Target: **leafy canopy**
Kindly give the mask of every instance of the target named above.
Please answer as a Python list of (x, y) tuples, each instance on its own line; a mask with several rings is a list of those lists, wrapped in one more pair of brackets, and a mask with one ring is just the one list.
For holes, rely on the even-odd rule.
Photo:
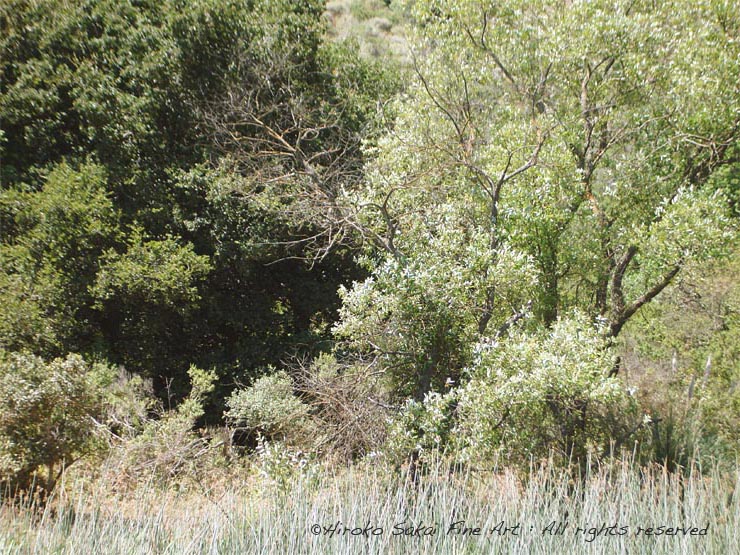
[(604, 321), (606, 337), (615, 338), (629, 319), (673, 280), (687, 262), (725, 254), (733, 231), (724, 194), (712, 185), (711, 174), (738, 156), (734, 146), (740, 127), (738, 15), (728, 2), (532, 2), (436, 1), (408, 2), (416, 24), (414, 76), (406, 93), (395, 101), (393, 127), (370, 148), (365, 188), (345, 195), (375, 252), (367, 260), (372, 276), (345, 293), (342, 319), (336, 330), (364, 352), (383, 357), (403, 392), (421, 400), (426, 392), (456, 377), (471, 363), (476, 344), (498, 340), (512, 324), (531, 311), (530, 327), (552, 326), (559, 316), (577, 307), (595, 321)]

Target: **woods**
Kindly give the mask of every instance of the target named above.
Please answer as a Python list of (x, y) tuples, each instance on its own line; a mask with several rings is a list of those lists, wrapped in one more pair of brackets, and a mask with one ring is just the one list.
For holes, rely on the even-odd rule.
[[(159, 392), (170, 379), (182, 398), (187, 389), (185, 371), (191, 363), (218, 367), (226, 387), (297, 350), (312, 348), (327, 337), (327, 325), (337, 308), (336, 286), (360, 274), (348, 251), (335, 249), (311, 269), (304, 261), (312, 236), (326, 232), (318, 190), (338, 188), (340, 177), (326, 177), (318, 187), (301, 164), (358, 178), (360, 129), (370, 121), (376, 95), (389, 88), (382, 75), (341, 45), (322, 43), (321, 4), (187, 3), (187, 7), (177, 3), (18, 3), (3, 7), (3, 231), (3, 305), (19, 309), (3, 310), (3, 347), (52, 357), (76, 351), (92, 359), (101, 357), (157, 382)], [(305, 160), (290, 159), (271, 142), (278, 131), (296, 144)], [(305, 120), (297, 134), (288, 128), (291, 117)]]
[(698, 460), (734, 466), (740, 441), (738, 233), (740, 186), (740, 14), (731, 0), (600, 2), (411, 0), (374, 7), (397, 14), (382, 29), (405, 27), (409, 56), (363, 57), (357, 40), (331, 40), (326, 26), (343, 8), (318, 2), (214, 0), (9, 0), (0, 7), (0, 478), (4, 491), (24, 491), (34, 484), (50, 493), (68, 468), (91, 478), (112, 469), (127, 481), (172, 480), (263, 464), (280, 483), (314, 463), (339, 468), (379, 460), (393, 468), (429, 468), (440, 456), (456, 469), (489, 468), (498, 460), (525, 474), (536, 461), (582, 470), (630, 452), (637, 464), (660, 464), (681, 473)]

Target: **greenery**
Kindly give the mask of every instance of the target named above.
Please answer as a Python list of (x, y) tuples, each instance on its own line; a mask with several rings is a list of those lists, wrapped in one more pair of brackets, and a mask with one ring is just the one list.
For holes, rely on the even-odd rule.
[[(0, 346), (10, 350), (24, 349), (49, 358), (75, 352), (125, 365), (128, 371), (155, 379), (155, 391), (162, 397), (168, 382), (175, 397), (185, 396), (189, 364), (217, 368), (224, 398), (234, 381), (254, 378), (257, 369), (299, 352), (320, 350), (329, 336), (329, 324), (338, 305), (337, 286), (362, 274), (348, 250), (332, 249), (315, 261), (311, 239), (333, 231), (317, 219), (325, 207), (312, 191), (323, 195), (354, 182), (363, 157), (358, 147), (373, 127), (375, 102), (393, 89), (393, 79), (376, 64), (362, 61), (349, 46), (322, 41), (321, 5), (315, 2), (79, 2), (3, 3), (0, 119), (2, 123), (2, 230), (0, 291), (5, 309), (0, 317)], [(278, 131), (300, 146), (291, 160), (271, 142)], [(326, 183), (316, 189), (308, 177), (326, 172)], [(215, 403), (206, 418), (219, 421), (223, 403)], [(299, 116), (303, 129), (287, 129)]]
[(102, 412), (101, 389), (95, 374), (78, 355), (70, 355), (65, 359), (56, 359), (46, 364), (38, 357), (13, 353), (6, 355), (0, 363), (0, 397), (2, 401), (0, 424), (0, 484), (11, 491), (28, 488), (36, 468), (43, 467), (47, 471), (45, 488), (51, 489), (56, 481), (60, 465), (69, 464), (91, 447), (95, 420)]
[[(95, 488), (125, 504), (153, 490), (165, 500), (250, 490), (236, 510), (254, 511), (262, 502), (279, 525), (294, 508), (305, 529), (317, 516), (331, 477), (357, 476), (361, 483), (335, 491), (344, 514), (379, 514), (392, 504), (419, 518), (444, 521), (441, 507), (454, 501), (480, 516), (497, 480), (516, 480), (509, 499), (531, 527), (557, 513), (614, 515), (619, 499), (634, 501), (630, 525), (645, 523), (657, 513), (647, 493), (665, 483), (659, 517), (707, 522), (728, 531), (736, 520), (736, 475), (740, 437), (740, 146), (740, 14), (731, 0), (622, 1), (458, 0), (8, 0), (0, 6), (0, 528), (0, 551), (94, 549), (99, 538), (126, 551), (261, 550), (267, 518), (240, 512), (227, 524), (211, 513), (199, 527), (180, 512), (171, 526), (137, 512), (130, 537), (96, 497)], [(285, 553), (310, 544), (287, 530), (270, 532)], [(435, 541), (430, 552), (466, 552), (484, 547)], [(706, 545), (729, 553), (734, 538), (719, 531)], [(539, 536), (510, 549), (545, 551), (551, 539)], [(617, 551), (646, 552), (658, 544), (621, 541)], [(367, 544), (370, 551), (404, 550), (382, 539)], [(317, 537), (309, 549), (328, 550), (327, 538)], [(551, 505), (532, 505), (552, 491)], [(588, 549), (576, 540), (567, 551)], [(451, 483), (439, 485), (441, 467)]]
[(308, 407), (293, 394), (293, 385), (289, 375), (284, 371), (259, 378), (251, 387), (238, 390), (226, 401), (229, 409), (225, 416), (234, 426), (243, 427), (251, 432), (264, 434), (270, 436), (284, 436), (289, 433), (303, 432), (300, 422), (307, 416)]

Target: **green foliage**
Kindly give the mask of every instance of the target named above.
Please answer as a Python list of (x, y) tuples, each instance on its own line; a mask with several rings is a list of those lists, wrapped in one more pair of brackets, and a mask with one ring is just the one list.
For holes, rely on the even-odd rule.
[[(121, 254), (112, 250), (102, 254), (100, 261), (101, 266), (92, 290), (97, 306), (104, 314), (102, 321), (114, 340), (111, 348), (125, 365), (154, 377), (160, 367), (167, 364), (168, 357), (178, 357), (174, 335), (185, 330), (192, 320), (200, 299), (198, 286), (211, 269), (208, 257), (196, 254), (191, 245), (181, 246), (173, 236), (160, 240), (146, 240), (139, 235), (132, 235), (127, 252)], [(163, 337), (168, 339), (164, 344), (159, 344)]]
[(731, 259), (692, 265), (677, 283), (640, 318), (630, 323), (621, 349), (629, 381), (641, 390), (641, 402), (653, 415), (656, 444), (655, 458), (662, 462), (667, 459), (671, 465), (685, 465), (693, 453), (733, 461), (738, 451), (738, 426), (740, 422), (740, 398), (737, 387), (740, 379), (740, 294), (736, 278), (740, 261), (737, 255), (737, 243), (729, 245), (735, 253)]
[(631, 447), (634, 442), (644, 437), (635, 434), (642, 429), (642, 416), (635, 398), (618, 378), (609, 375), (614, 365), (613, 354), (606, 347), (603, 330), (593, 326), (582, 314), (560, 319), (549, 329), (535, 334), (518, 331), (508, 340), (498, 345), (482, 345), (475, 363), (470, 370), (470, 380), (459, 390), (459, 423), (456, 432), (464, 441), (463, 456), (473, 458), (490, 458), (498, 453), (511, 462), (527, 463), (530, 458), (546, 458), (553, 450), (561, 461), (573, 460), (583, 461), (588, 453), (596, 458), (607, 455), (623, 446)]
[(316, 475), (318, 468), (312, 465), (310, 460), (306, 453), (289, 447), (283, 443), (267, 440), (262, 436), (258, 434), (256, 451), (257, 459), (257, 467), (263, 478), (283, 495), (290, 495), (292, 487), (296, 480)]
[(351, 346), (361, 351), (378, 353), (391, 361), (390, 382), (393, 391), (401, 396), (412, 395), (419, 402), (430, 388), (439, 392), (448, 380), (458, 382), (463, 368), (470, 363), (474, 345), (479, 335), (481, 310), (486, 304), (485, 293), (488, 288), (495, 288), (503, 304), (494, 312), (500, 322), (510, 315), (510, 307), (522, 307), (531, 295), (536, 278), (536, 271), (530, 258), (518, 251), (502, 248), (495, 255), (488, 247), (486, 237), (461, 234), (452, 224), (443, 221), (434, 232), (425, 233), (419, 244), (425, 247), (407, 258), (399, 259), (389, 256), (374, 268), (373, 276), (349, 289), (340, 289), (343, 300), (341, 320), (335, 328), (338, 337), (346, 338)]
[(428, 393), (422, 403), (409, 398), (390, 426), (385, 451), (390, 460), (401, 463), (411, 456), (425, 464), (441, 456), (448, 455), (454, 457), (462, 445), (463, 438), (458, 438), (455, 431), (456, 419), (456, 408), (459, 400), (457, 390), (444, 394), (433, 392)]
[(250, 387), (236, 390), (227, 401), (228, 410), (225, 415), (231, 425), (245, 430), (250, 434), (259, 434), (269, 438), (284, 439), (288, 437), (294, 438), (302, 434), (309, 411), (309, 407), (294, 395), (292, 380), (286, 372), (282, 371), (263, 376), (256, 380)]
[(99, 165), (87, 164), (76, 169), (62, 163), (48, 175), (41, 191), (22, 193), (11, 189), (0, 192), (6, 206), (12, 206), (12, 225), (0, 244), (0, 297), (5, 308), (0, 313), (0, 347), (11, 350), (27, 350), (41, 354), (56, 355), (83, 346), (96, 334), (91, 319), (92, 300), (89, 289), (94, 281), (99, 258), (105, 249), (119, 242), (118, 215), (105, 188), (105, 172)]
[(464, 384), (442, 393), (428, 393), (422, 402), (408, 401), (392, 425), (387, 448), (395, 460), (415, 452), (422, 461), (444, 452), (464, 462), (506, 460), (507, 464), (527, 466), (532, 460), (549, 459), (553, 454), (558, 462), (585, 462), (587, 455), (597, 459), (646, 438), (643, 419), (636, 400), (619, 379), (609, 376), (614, 356), (606, 347), (603, 330), (593, 326), (582, 314), (557, 320), (551, 329), (533, 332), (518, 328), (505, 342), (479, 344), (472, 364), (467, 368)]
[(167, 5), (149, 2), (87, 1), (38, 3), (16, 0), (3, 4), (1, 16), (6, 30), (3, 34), (2, 97), (0, 113), (6, 138), (2, 183), (26, 182), (34, 170), (68, 157), (94, 153), (109, 170), (119, 186), (130, 179), (126, 193), (142, 203), (158, 197), (158, 192), (146, 183), (159, 177), (155, 165), (163, 165), (175, 154), (182, 156), (187, 143), (173, 144), (188, 136), (188, 119), (180, 92), (174, 45), (166, 26)]
[(129, 373), (122, 367), (111, 369), (104, 375), (106, 379), (100, 383), (103, 397), (103, 417), (100, 422), (110, 432), (108, 435), (109, 445), (114, 445), (119, 439), (130, 439), (141, 433), (158, 406), (153, 390), (151, 380), (145, 380), (140, 376)]
[[(377, 100), (388, 95), (395, 85), (380, 64), (362, 62), (350, 46), (324, 43), (323, 2), (174, 0), (164, 2), (57, 0), (42, 3), (14, 0), (0, 6), (0, 108), (2, 165), (0, 169), (1, 293), (4, 309), (0, 314), (0, 346), (55, 356), (71, 351), (90, 353), (126, 366), (126, 370), (154, 378), (155, 392), (164, 397), (168, 382), (175, 380), (174, 400), (184, 398), (185, 372), (191, 362), (218, 368), (224, 384), (217, 399), (225, 398), (234, 379), (250, 378), (248, 369), (277, 363), (288, 354), (321, 350), (338, 309), (337, 284), (362, 276), (347, 249), (329, 252), (335, 230), (325, 230), (326, 205), (308, 196), (317, 190), (298, 158), (290, 159), (269, 143), (276, 129), (321, 172), (335, 168), (328, 190), (355, 185), (361, 170), (361, 143), (374, 117)], [(210, 421), (221, 419), (223, 400), (208, 408)], [(301, 132), (283, 129), (302, 120)]]
[(135, 234), (127, 251), (123, 255), (113, 251), (106, 252), (101, 258), (101, 267), (93, 291), (99, 301), (135, 302), (161, 307), (171, 307), (186, 306), (199, 300), (197, 281), (205, 276), (210, 269), (207, 257), (195, 254), (191, 246), (180, 246), (173, 237), (168, 237), (163, 240), (146, 241)]
[(740, 216), (740, 163), (736, 163), (724, 167), (717, 171), (713, 177), (713, 180), (717, 188), (722, 191), (729, 201), (732, 215), (736, 218)]
[[(651, 2), (589, 2), (576, 6), (538, 2), (435, 1), (406, 2), (416, 23), (414, 73), (405, 94), (396, 98), (391, 111), (394, 119), (387, 133), (367, 148), (366, 187), (348, 191), (344, 197), (357, 211), (356, 223), (367, 240), (367, 266), (372, 276), (346, 292), (337, 333), (363, 355), (381, 359), (399, 393), (420, 402), (429, 391), (441, 393), (448, 378), (456, 382), (473, 362), (474, 346), (488, 341), (504, 345), (510, 324), (531, 313), (528, 328), (535, 336), (556, 325), (558, 316), (578, 309), (593, 322), (605, 321), (604, 337), (617, 338), (626, 322), (664, 290), (687, 264), (728, 256), (727, 246), (736, 233), (727, 211), (728, 201), (711, 176), (736, 158), (739, 100), (737, 93), (738, 45), (731, 32), (739, 23), (723, 2), (681, 2), (657, 7)], [(711, 78), (697, 78), (707, 67)], [(521, 366), (524, 382), (531, 377)]]
[[(386, 102), (399, 86), (391, 64), (362, 60), (353, 41), (328, 43), (322, 0), (100, 0), (9, 0), (0, 7), (0, 349), (52, 358), (71, 352), (120, 365), (139, 378), (115, 381), (110, 367), (98, 387), (105, 414), (100, 421), (123, 439), (142, 431), (139, 455), (160, 473), (176, 472), (209, 446), (191, 428), (220, 421), (296, 446), (353, 458), (380, 445), (388, 403), (404, 406), (391, 428), (391, 451), (408, 454), (447, 450), (471, 461), (502, 454), (518, 463), (556, 451), (559, 460), (588, 458), (645, 437), (646, 424), (626, 386), (637, 359), (651, 370), (677, 359), (666, 399), (639, 392), (652, 414), (653, 448), (677, 460), (684, 456), (669, 437), (686, 422), (686, 437), (728, 454), (737, 438), (738, 323), (732, 260), (708, 286), (696, 270), (728, 259), (736, 238), (740, 52), (738, 11), (726, 0), (657, 4), (649, 0), (601, 1), (554, 5), (545, 1), (408, 0), (398, 10), (413, 20), (413, 70), (404, 93)], [(56, 464), (86, 449), (88, 432), (79, 428), (80, 442), (49, 463), (35, 461), (11, 471), (29, 477), (41, 464)], [(155, 423), (147, 418), (149, 379), (156, 395), (178, 406)], [(683, 297), (650, 307), (692, 280), (705, 291), (690, 303)], [(390, 14), (378, 1), (351, 2), (355, 18)], [(292, 356), (315, 361), (288, 373), (273, 370)], [(183, 447), (170, 458), (153, 445), (163, 437)], [(32, 373), (63, 364), (22, 357)], [(391, 23), (376, 17), (363, 24), (385, 37)], [(660, 323), (629, 327), (636, 314)], [(328, 17), (339, 17), (345, 5), (331, 4)], [(688, 409), (672, 411), (687, 390)], [(692, 317), (679, 323), (667, 321), (679, 311)], [(291, 457), (275, 451), (278, 470)], [(230, 395), (239, 381), (253, 384)], [(272, 370), (255, 381), (259, 367)]]
[(11, 488), (28, 488), (36, 470), (42, 467), (47, 471), (45, 487), (50, 490), (56, 481), (58, 467), (70, 464), (91, 449), (96, 417), (100, 418), (103, 411), (102, 396), (96, 374), (82, 358), (76, 355), (56, 359), (47, 364), (37, 356), (2, 352), (0, 363), (0, 483)]
[(217, 378), (215, 372), (203, 370), (193, 365), (187, 370), (191, 388), (187, 399), (177, 407), (177, 415), (185, 421), (189, 421), (191, 428), (195, 426), (197, 419), (201, 418), (204, 414), (203, 405), (207, 398), (215, 389), (215, 382)]

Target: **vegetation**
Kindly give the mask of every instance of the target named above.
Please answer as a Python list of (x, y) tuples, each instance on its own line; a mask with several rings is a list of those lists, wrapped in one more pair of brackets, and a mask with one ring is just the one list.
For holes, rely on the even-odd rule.
[[(737, 487), (737, 481), (727, 484), (711, 471), (702, 479), (697, 474), (686, 480), (657, 468), (637, 470), (627, 462), (605, 467), (573, 485), (563, 470), (546, 466), (525, 483), (499, 467), (495, 473), (456, 473), (452, 479), (444, 466), (415, 484), (377, 465), (291, 480), (288, 494), (271, 489), (264, 495), (255, 494), (250, 481), (244, 490), (228, 488), (224, 491), (143, 497), (127, 505), (112, 504), (102, 491), (85, 493), (75, 490), (63, 501), (76, 512), (47, 510), (41, 517), (44, 525), (36, 527), (28, 513), (8, 506), (1, 514), (0, 545), (4, 553), (68, 553), (93, 552), (103, 549), (112, 554), (151, 552), (164, 554), (227, 553), (343, 553), (360, 551), (373, 554), (430, 553), (438, 554), (504, 552), (544, 553), (563, 550), (580, 555), (597, 552), (651, 554), (694, 553), (734, 553), (739, 546), (736, 530), (740, 516), (737, 493), (727, 498), (727, 487)], [(645, 535), (645, 529), (692, 527), (697, 533), (707, 526), (706, 535)], [(453, 523), (462, 521), (470, 528), (481, 527), (481, 535), (448, 532)], [(343, 531), (345, 526), (350, 530), (371, 528), (366, 536)], [(561, 535), (544, 531), (548, 526), (552, 532), (567, 522)], [(314, 524), (323, 527), (317, 536), (311, 531)]]
[(46, 488), (52, 489), (57, 478), (58, 466), (69, 463), (89, 449), (94, 429), (92, 416), (102, 413), (101, 387), (95, 380), (95, 375), (78, 355), (70, 355), (65, 359), (56, 359), (47, 365), (38, 357), (10, 353), (2, 363), (2, 372), (0, 376), (0, 391), (3, 401), (0, 422), (0, 442), (1, 448), (0, 471), (4, 481), (9, 477), (13, 480), (10, 484), (3, 483), (4, 488), (19, 487), (27, 488), (34, 472), (39, 466), (47, 469)]
[[(657, 515), (650, 492), (661, 498), (660, 518), (734, 527), (740, 412), (740, 261), (740, 16), (730, 0), (579, 2), (448, 0), (351, 1), (235, 0), (9, 0), (0, 7), (0, 476), (5, 504), (0, 549), (94, 550), (100, 538), (127, 551), (259, 550), (267, 519), (246, 513), (262, 503), (279, 525), (292, 502), (307, 530), (321, 509), (330, 474), (357, 476), (365, 483), (335, 491), (343, 508), (353, 494), (352, 514), (379, 515), (392, 501), (417, 518), (443, 521), (442, 507), (453, 498), (480, 520), (496, 479), (518, 480), (496, 506), (535, 527), (552, 513), (614, 515), (620, 498), (635, 501), (631, 527)], [(166, 499), (220, 490), (236, 497), (240, 483), (254, 486), (245, 504), (230, 504), (229, 532), (211, 532), (178, 513), (172, 526), (140, 514), (133, 521), (141, 533), (126, 536), (127, 523), (106, 516), (96, 488), (129, 501), (153, 487)], [(539, 536), (509, 544), (510, 549), (544, 549), (550, 538)], [(435, 540), (431, 551), (454, 552), (484, 548)], [(297, 551), (296, 532), (281, 531), (273, 545)], [(718, 531), (708, 546), (729, 553), (733, 536)], [(621, 551), (646, 551), (657, 544), (615, 539)], [(554, 492), (551, 504), (530, 506), (547, 491)], [(382, 537), (369, 550), (394, 550)], [(329, 539), (317, 537), (311, 549), (327, 549)], [(227, 525), (213, 512), (205, 526)], [(589, 548), (571, 536), (572, 552)], [(69, 514), (71, 485), (78, 508)], [(451, 482), (441, 486), (440, 464)]]

